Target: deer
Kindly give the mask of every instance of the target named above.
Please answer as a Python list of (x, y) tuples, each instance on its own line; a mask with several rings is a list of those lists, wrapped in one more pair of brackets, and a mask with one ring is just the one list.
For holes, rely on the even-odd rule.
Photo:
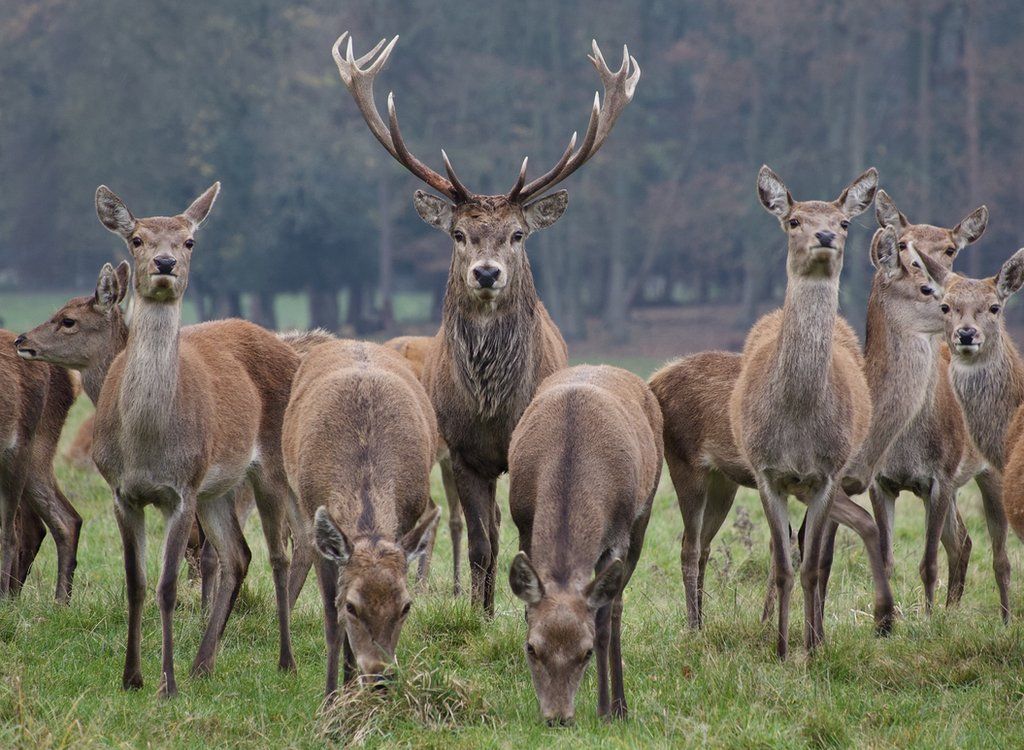
[(299, 513), (285, 474), (280, 445), (281, 427), (298, 358), (293, 349), (266, 330), (240, 319), (205, 323), (183, 333), (180, 318), (197, 231), (211, 210), (221, 187), (216, 182), (176, 216), (136, 218), (121, 198), (101, 184), (96, 193), (96, 211), (103, 226), (124, 240), (134, 265), (135, 308), (124, 348), (111, 363), (97, 402), (93, 460), (113, 491), (115, 515), (123, 543), (128, 601), (128, 633), (122, 688), (141, 689), (141, 618), (146, 588), (145, 553), (145, 507), (155, 505), (166, 518), (162, 566), (157, 591), (162, 637), (161, 677), (156, 694), (165, 699), (177, 694), (173, 652), (173, 616), (177, 594), (177, 578), (196, 513), (217, 555), (220, 572), (207, 624), (190, 673), (198, 677), (212, 672), (218, 647), (251, 557), (235, 513), (233, 493), (244, 481), (251, 482), (268, 546), (276, 595), (280, 645), (278, 668), (291, 671), (296, 668), (291, 646), (288, 599), (289, 561), (283, 545), (287, 516), (298, 529)]
[(53, 462), (62, 428), (75, 396), (74, 384), (67, 372), (44, 364), (26, 362), (16, 355), (17, 334), (0, 329), (0, 549), (0, 598), (13, 597), (20, 593), (48, 528), (58, 549), (55, 601), (66, 606), (71, 597), (82, 519), (61, 491), (53, 471)]
[[(449, 528), (452, 545), (453, 579), (453, 592), (456, 597), (460, 596), (462, 591), (461, 556), (462, 535), (464, 527), (462, 510), (455, 481), (450, 451), (442, 438), (439, 437), (437, 461), (440, 468), (445, 495), (449, 510)], [(418, 378), (422, 381), (425, 364), (435, 340), (435, 336), (399, 336), (386, 341), (384, 345), (396, 350), (405, 358)], [(429, 561), (429, 557), (423, 557), (423, 562)]]
[(519, 533), (519, 550), (512, 563), (509, 576), (511, 589), (526, 605), (527, 636), (525, 652), (540, 711), (549, 725), (572, 724), (575, 696), (584, 673), (595, 653), (598, 682), (598, 715), (624, 719), (629, 711), (624, 690), (621, 645), (622, 593), (638, 563), (663, 462), (662, 415), (656, 398), (642, 378), (617, 367), (580, 365), (546, 377), (514, 431), (509, 453), (509, 509)]
[(804, 594), (804, 649), (812, 653), (823, 641), (823, 610), (818, 586), (820, 557), (826, 528), (844, 467), (866, 438), (871, 416), (871, 404), (859, 342), (851, 327), (838, 314), (839, 279), (849, 221), (870, 206), (878, 183), (877, 171), (872, 167), (856, 178), (834, 201), (795, 201), (781, 179), (768, 166), (761, 166), (757, 180), (758, 197), (766, 210), (777, 217), (788, 241), (786, 297), (782, 308), (761, 318), (749, 332), (743, 349), (740, 373), (730, 397), (730, 423), (740, 454), (754, 475), (771, 534), (773, 568), (779, 609), (776, 653), (781, 660), (787, 657), (790, 596), (793, 582), (787, 510), (789, 493), (806, 502), (804, 557), (801, 562), (801, 583)]
[(407, 583), (408, 566), (429, 554), (440, 513), (430, 496), (430, 473), (437, 451), (437, 421), (427, 394), (403, 357), (391, 349), (373, 343), (339, 340), (317, 346), (304, 358), (297, 371), (283, 423), (282, 444), (287, 474), (320, 554), (315, 566), (323, 603), (327, 658), (326, 695), (329, 700), (337, 691), (339, 657), (344, 646), (344, 679), (346, 684), (358, 674), (367, 683), (385, 679), (412, 602)]
[[(961, 250), (980, 239), (988, 223), (988, 207), (978, 207), (952, 229), (923, 224), (912, 224), (883, 189), (878, 191), (875, 203), (879, 229), (873, 239), (871, 256), (876, 272), (868, 302), (865, 349), (866, 372), (874, 406), (870, 435), (848, 468), (842, 484), (850, 494), (860, 494), (868, 485), (874, 514), (878, 521), (887, 576), (893, 569), (893, 528), (895, 500), (901, 490), (912, 491), (925, 502), (927, 512), (925, 554), (920, 567), (928, 612), (932, 609), (937, 576), (935, 559), (940, 538), (947, 554), (949, 573), (946, 607), (957, 605), (962, 596), (972, 543), (956, 505), (956, 490), (974, 478), (980, 488), (993, 547), (993, 564), (1004, 622), (1008, 620), (1010, 566), (1005, 547), (1007, 523), (1002, 508), (1000, 481), (975, 451), (949, 378), (949, 350), (941, 341), (945, 323), (935, 297), (935, 285), (924, 266), (923, 256), (948, 271)], [(896, 232), (898, 241), (894, 249), (885, 232), (887, 226)]]
[(388, 95), (388, 124), (381, 118), (373, 98), (373, 83), (399, 39), (381, 40), (369, 53), (357, 59), (353, 54), (351, 38), (346, 31), (334, 44), (333, 56), (341, 76), (375, 138), (398, 162), (440, 195), (416, 191), (413, 201), (418, 214), (429, 225), (449, 235), (454, 245), (442, 310), (442, 322), (424, 369), (424, 384), (437, 413), (441, 434), (451, 454), (455, 484), (467, 527), (472, 602), (493, 617), (500, 516), (495, 499), (496, 479), (508, 469), (508, 447), (515, 426), (543, 378), (568, 366), (567, 345), (538, 296), (525, 248), (527, 236), (550, 226), (563, 215), (568, 203), (568, 191), (548, 192), (589, 160), (602, 146), (624, 108), (632, 100), (641, 70), (625, 48), (620, 69), (612, 73), (594, 41), (590, 58), (604, 84), (604, 99), (596, 95), (585, 135), (578, 149), (575, 133), (554, 167), (530, 181), (526, 180), (528, 159), (524, 159), (513, 187), (503, 195), (473, 194), (458, 177), (445, 151), (441, 151), (447, 179), (411, 154), (400, 132), (393, 94)]
[(1018, 481), (1022, 476), (1022, 426), (1024, 422), (1024, 363), (1005, 326), (1002, 306), (1024, 283), (1024, 247), (1005, 261), (996, 276), (983, 279), (975, 279), (950, 272), (941, 264), (925, 256), (923, 260), (940, 287), (939, 305), (945, 319), (944, 338), (951, 355), (949, 371), (954, 391), (962, 408), (971, 439), (998, 479), (1007, 521), (1019, 537), (1024, 538), (1024, 502)]

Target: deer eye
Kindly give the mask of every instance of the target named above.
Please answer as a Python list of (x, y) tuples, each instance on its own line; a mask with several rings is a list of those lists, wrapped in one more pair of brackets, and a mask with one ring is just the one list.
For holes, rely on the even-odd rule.
[(849, 228), (850, 224), (851, 223), (847, 220), (843, 220), (840, 222), (840, 226), (845, 230)]
[(461, 243), (465, 241), (465, 234), (459, 230), (455, 230), (452, 234), (453, 239), (457, 242)]
[(142, 238), (138, 236), (134, 236), (131, 240), (133, 247), (140, 247), (143, 243)]
[(194, 240), (190, 238), (191, 239), (187, 239), (184, 243), (185, 248), (190, 249), (194, 248)]
[(950, 247), (946, 249), (945, 253), (947, 256), (951, 256), (955, 255), (956, 251), (956, 247)]
[(408, 615), (411, 609), (411, 602), (407, 602), (403, 607), (400, 615), (404, 618)]
[(999, 313), (1001, 309), (1000, 305), (996, 304), (993, 304), (989, 309), (990, 313), (994, 314), (998, 314)]
[(592, 658), (594, 652), (593, 649), (588, 649), (585, 653), (583, 657), (583, 661), (584, 663), (588, 661)]
[(354, 617), (358, 616), (357, 615), (357, 611), (356, 607), (352, 602), (348, 601), (345, 606), (347, 612)]
[(518, 242), (522, 241), (524, 237), (524, 232), (517, 230), (513, 233), (511, 238), (513, 242)]
[(919, 288), (921, 293), (926, 296), (931, 296), (934, 291), (932, 287), (928, 285), (923, 285)]
[(800, 226), (800, 221), (797, 219), (793, 218), (788, 221), (789, 226), (792, 228), (796, 228)]
[(64, 317), (61, 321), (60, 325), (65, 328), (71, 328), (75, 326), (76, 322), (74, 319)]
[(944, 303), (940, 305), (940, 310), (941, 310), (943, 314), (947, 314), (950, 312), (950, 308), (948, 304)]
[(527, 642), (526, 647), (526, 652), (528, 656), (535, 659), (537, 655), (536, 650), (532, 643)]
[(907, 249), (907, 243), (902, 241), (898, 243), (898, 248), (901, 252), (902, 251)]

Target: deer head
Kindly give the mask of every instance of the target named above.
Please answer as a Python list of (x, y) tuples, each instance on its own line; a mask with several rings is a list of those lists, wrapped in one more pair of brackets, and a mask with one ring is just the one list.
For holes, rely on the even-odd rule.
[(408, 566), (428, 552), (440, 515), (440, 508), (432, 505), (421, 517), (413, 528), (399, 539), (392, 541), (385, 540), (376, 535), (357, 536), (351, 539), (341, 529), (323, 505), (315, 512), (314, 529), (316, 546), (323, 556), (336, 564), (338, 570), (337, 607), (339, 623), (346, 633), (361, 675), (368, 680), (377, 681), (385, 677), (394, 659), (398, 639), (412, 603), (407, 584)]
[(513, 560), (510, 572), (510, 583), (514, 594), (526, 603), (528, 631), (525, 651), (541, 714), (549, 724), (569, 724), (573, 721), (575, 696), (585, 671), (592, 658), (595, 642), (595, 615), (598, 609), (612, 602), (623, 587), (624, 567), (621, 559), (615, 559), (583, 589), (544, 584), (525, 552), (520, 551)]
[(92, 366), (96, 357), (105, 354), (110, 347), (115, 334), (120, 332), (124, 326), (122, 313), (119, 305), (126, 295), (130, 276), (128, 261), (122, 261), (115, 269), (109, 262), (102, 267), (93, 296), (73, 297), (46, 322), (18, 337), (15, 343), (18, 355), (27, 360), (39, 360), (71, 369), (81, 370)]
[[(526, 178), (528, 159), (524, 159), (517, 180), (509, 192), (503, 195), (479, 195), (471, 192), (459, 179), (445, 151), (441, 151), (447, 177), (439, 175), (410, 153), (400, 134), (393, 93), (388, 94), (388, 124), (379, 116), (373, 96), (373, 81), (386, 62), (398, 39), (382, 40), (367, 54), (357, 59), (353, 54), (352, 40), (346, 31), (336, 42), (332, 52), (342, 80), (354, 98), (373, 135), (396, 160), (443, 197), (417, 190), (414, 197), (415, 208), (424, 221), (449, 235), (454, 243), (449, 285), (484, 310), (495, 310), (521, 283), (533, 283), (524, 242), (531, 233), (554, 224), (566, 209), (568, 198), (565, 189), (544, 197), (546, 192), (573, 173), (599, 150), (623, 109), (632, 99), (641, 69), (625, 47), (619, 71), (610, 71), (595, 41), (590, 58), (602, 79), (605, 95), (603, 101), (596, 95), (585, 137), (577, 150), (575, 133), (561, 158), (548, 172), (527, 183)], [(347, 41), (347, 52), (342, 56), (341, 45)]]
[(879, 190), (875, 199), (875, 215), (880, 227), (892, 226), (897, 230), (899, 239), (898, 248), (902, 251), (912, 249), (943, 264), (946, 269), (950, 269), (959, 252), (982, 236), (987, 226), (989, 215), (987, 207), (983, 205), (972, 212), (952, 229), (943, 228), (925, 224), (911, 224), (907, 218), (897, 207), (885, 190)]
[(895, 319), (900, 330), (927, 335), (941, 334), (946, 323), (937, 302), (939, 289), (931, 277), (917, 251), (910, 247), (900, 252), (896, 228), (890, 224), (883, 229), (877, 230), (871, 242), (870, 256), (872, 264), (876, 270), (876, 283), (880, 284), (886, 317)]
[(1024, 285), (1024, 248), (1021, 248), (1004, 263), (997, 276), (984, 279), (971, 279), (946, 270), (939, 262), (925, 256), (920, 256), (939, 287), (940, 309), (944, 316), (946, 341), (955, 360), (962, 365), (980, 364), (996, 354), (1006, 333), (1002, 312), (1005, 301)]
[(122, 200), (103, 184), (96, 190), (96, 209), (100, 220), (107, 229), (123, 238), (135, 263), (135, 289), (139, 298), (159, 302), (175, 301), (181, 298), (186, 289), (191, 255), (195, 242), (193, 235), (208, 215), (219, 193), (221, 183), (217, 182), (194, 201), (185, 212), (173, 217), (156, 217), (136, 219)]
[(837, 279), (842, 268), (843, 254), (850, 220), (864, 211), (872, 202), (878, 182), (877, 170), (870, 168), (857, 178), (833, 201), (795, 201), (781, 179), (768, 166), (761, 166), (757, 180), (758, 197), (765, 209), (779, 218), (781, 227), (788, 237), (788, 256), (787, 269), (790, 276)]

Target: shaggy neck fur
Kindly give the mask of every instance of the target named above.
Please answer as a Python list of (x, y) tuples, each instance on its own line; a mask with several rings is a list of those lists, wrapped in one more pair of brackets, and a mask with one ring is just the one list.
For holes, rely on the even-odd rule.
[(450, 269), (443, 310), (443, 324), (447, 341), (452, 353), (459, 381), (476, 405), (480, 415), (488, 418), (496, 416), (503, 408), (514, 403), (516, 393), (531, 376), (537, 295), (528, 261), (513, 274), (512, 282), (493, 303), (479, 301), (469, 293), (454, 266)]
[(964, 363), (957, 355), (953, 356), (950, 369), (954, 389), (962, 406), (972, 438), (987, 460), (1001, 471), (1004, 467), (1004, 442), (1008, 426), (1015, 413), (1024, 401), (1024, 365), (1016, 348), (1004, 329), (989, 343), (991, 350), (984, 360), (973, 363)]
[(170, 303), (150, 303), (140, 299), (135, 309), (125, 351), (125, 363), (118, 404), (126, 435), (138, 440), (162, 434), (175, 410), (178, 388), (179, 366), (179, 337), (181, 304), (180, 300)]
[(810, 280), (790, 277), (783, 309), (783, 318), (771, 381), (771, 392), (780, 394), (785, 402), (803, 411), (812, 408), (819, 403), (828, 383), (831, 366), (831, 353), (838, 306), (838, 280), (822, 279)]
[(113, 323), (111, 327), (109, 340), (107, 344), (97, 355), (87, 368), (81, 371), (83, 388), (94, 405), (98, 403), (101, 390), (111, 364), (118, 354), (126, 348), (128, 339), (128, 329), (120, 312), (115, 310), (111, 313), (114, 317)]

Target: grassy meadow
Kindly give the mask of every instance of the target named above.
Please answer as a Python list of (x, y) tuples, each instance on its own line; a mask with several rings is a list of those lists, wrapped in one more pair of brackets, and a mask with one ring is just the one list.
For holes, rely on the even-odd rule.
[[(128, 694), (119, 689), (127, 618), (121, 552), (107, 487), (97, 475), (60, 464), (58, 477), (85, 520), (72, 605), (63, 609), (52, 602), (55, 560), (52, 543), (47, 539), (20, 601), (0, 604), (0, 747), (318, 747), (350, 744), (368, 747), (518, 748), (539, 747), (1019, 747), (1024, 688), (1024, 632), (1019, 618), (1008, 628), (1000, 624), (980, 500), (973, 488), (960, 496), (975, 547), (964, 601), (960, 609), (925, 618), (917, 569), (922, 542), (923, 513), (919, 501), (905, 496), (898, 505), (894, 587), (900, 615), (894, 636), (880, 640), (872, 635), (870, 580), (858, 539), (848, 530), (840, 534), (827, 614), (827, 645), (810, 660), (801, 651), (801, 597), (796, 586), (790, 638), (794, 656), (782, 665), (774, 657), (772, 628), (758, 622), (767, 570), (767, 536), (756, 494), (744, 490), (717, 541), (707, 577), (707, 629), (700, 634), (687, 631), (678, 561), (682, 524), (666, 473), (658, 493), (641, 562), (626, 595), (623, 635), (630, 719), (616, 724), (596, 719), (596, 681), (590, 669), (578, 696), (576, 727), (551, 730), (540, 723), (522, 649), (525, 632), (521, 605), (511, 596), (505, 575), (516, 546), (516, 530), (507, 519), (502, 531), (498, 616), (490, 623), (451, 593), (450, 542), (443, 522), (426, 593), (417, 597), (400, 643), (401, 680), (386, 696), (352, 690), (331, 713), (320, 712), (325, 653), (319, 596), (311, 578), (295, 611), (293, 631), (299, 670), (295, 676), (277, 673), (272, 589), (265, 549), (255, 515), (245, 530), (254, 554), (247, 581), (225, 634), (214, 675), (197, 681), (186, 676), (202, 632), (198, 586), (182, 579), (175, 637), (180, 696), (166, 703), (155, 698), (159, 666), (159, 615), (151, 594), (145, 614), (143, 650), (144, 689)], [(162, 520), (150, 511), (149, 584), (154, 587)], [(92, 407), (81, 400), (72, 413), (65, 440)], [(1010, 552), (1019, 573), (1022, 549), (1014, 540)], [(435, 477), (435, 498), (443, 497), (439, 477)]]

